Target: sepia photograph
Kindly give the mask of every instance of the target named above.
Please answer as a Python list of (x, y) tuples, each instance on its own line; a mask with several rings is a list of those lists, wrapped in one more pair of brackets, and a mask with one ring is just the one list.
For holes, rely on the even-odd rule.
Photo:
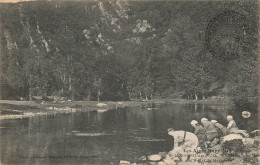
[(80, 0), (0, 0), (0, 165), (54, 165), (58, 164), (77, 165), (221, 165), (260, 165), (259, 94), (259, 12), (259, 0)]

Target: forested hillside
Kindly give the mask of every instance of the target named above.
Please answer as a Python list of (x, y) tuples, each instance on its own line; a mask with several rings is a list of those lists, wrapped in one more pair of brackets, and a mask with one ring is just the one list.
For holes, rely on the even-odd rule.
[[(32, 2), (9, 4), (1, 4), (1, 25), (0, 29), (1, 37), (1, 94), (3, 99), (15, 99), (19, 97), (30, 99), (34, 96), (64, 96), (74, 100), (121, 100), (153, 98), (173, 98), (202, 99), (214, 96), (230, 96), (233, 100), (246, 102), (257, 97), (258, 73), (257, 65), (258, 21), (257, 14), (258, 10), (254, 1), (237, 3), (227, 2), (200, 2), (198, 6), (197, 2), (146, 2), (130, 2), (122, 1), (68, 2)], [(246, 34), (246, 43), (240, 51), (240, 58), (233, 60), (221, 60), (215, 57), (207, 48), (205, 42), (205, 32), (210, 19), (227, 10), (234, 10), (246, 16), (250, 27)]]

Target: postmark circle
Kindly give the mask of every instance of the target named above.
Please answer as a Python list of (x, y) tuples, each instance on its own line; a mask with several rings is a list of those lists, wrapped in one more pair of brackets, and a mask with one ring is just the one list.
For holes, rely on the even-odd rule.
[(207, 47), (212, 54), (218, 58), (225, 60), (227, 60), (236, 59), (240, 57), (240, 55), (243, 50), (243, 44), (244, 46), (245, 39), (247, 32), (247, 21), (245, 16), (237, 12), (233, 11), (227, 11), (215, 17), (209, 22), (207, 26), (205, 38)]

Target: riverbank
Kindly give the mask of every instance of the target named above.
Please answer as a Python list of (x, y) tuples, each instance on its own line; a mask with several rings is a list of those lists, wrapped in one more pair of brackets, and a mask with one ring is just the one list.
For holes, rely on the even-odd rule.
[(194, 149), (196, 150), (189, 152), (191, 153), (186, 153), (181, 156), (177, 156), (175, 157), (169, 156), (169, 153), (165, 152), (161, 152), (157, 154), (153, 155), (145, 156), (141, 156), (137, 161), (133, 163), (126, 160), (122, 160), (118, 163), (121, 165), (139, 165), (143, 164), (156, 165), (195, 165), (210, 164), (227, 165), (231, 164), (242, 165), (255, 165), (259, 164), (260, 159), (259, 154), (259, 146), (245, 146), (245, 151), (237, 153), (238, 152), (233, 150), (229, 152), (235, 153), (237, 154), (226, 154), (220, 151), (220, 145), (217, 146), (218, 149), (214, 149), (210, 150), (207, 154), (205, 151)]
[(213, 105), (226, 104), (232, 104), (231, 100), (221, 100), (215, 99), (209, 100), (194, 100), (172, 99), (155, 99), (153, 100), (149, 100), (127, 101), (121, 101), (117, 102), (107, 101), (102, 102), (94, 101), (55, 101), (57, 102), (51, 101), (26, 101), (4, 100), (0, 100), (0, 119), (9, 119), (26, 118), (36, 116), (48, 115), (52, 115), (56, 113), (69, 113), (79, 111), (95, 111), (104, 112), (110, 109), (114, 109), (130, 107), (148, 108), (153, 108), (154, 105), (161, 104), (187, 104), (191, 103), (192, 104), (196, 103), (201, 104), (209, 104)]
[(232, 134), (224, 136), (221, 140), (220, 144), (216, 144), (215, 146), (209, 146), (208, 150), (203, 150), (199, 147), (193, 150), (183, 150), (177, 147), (176, 149), (169, 152), (160, 152), (157, 154), (146, 156), (142, 156), (137, 159), (134, 163), (132, 163), (126, 160), (122, 160), (118, 163), (121, 165), (131, 164), (134, 165), (148, 164), (155, 165), (180, 165), (195, 164), (199, 165), (204, 164), (219, 164), (226, 165), (230, 164), (245, 165), (249, 165), (259, 164), (260, 160), (260, 156), (259, 152), (260, 146), (260, 136), (257, 136), (249, 138), (244, 138), (237, 134)]

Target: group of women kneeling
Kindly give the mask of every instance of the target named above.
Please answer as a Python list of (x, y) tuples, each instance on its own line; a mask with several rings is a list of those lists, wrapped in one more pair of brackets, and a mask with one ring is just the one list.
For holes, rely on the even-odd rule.
[(209, 121), (207, 118), (202, 118), (201, 121), (201, 126), (196, 120), (192, 120), (191, 122), (191, 126), (195, 128), (194, 133), (198, 138), (198, 146), (202, 148), (207, 148), (209, 145), (212, 146), (216, 145), (221, 137), (225, 136), (229, 134), (240, 134), (245, 137), (249, 137), (248, 133), (244, 130), (240, 130), (237, 126), (232, 116), (228, 115), (227, 118), (228, 123), (227, 127), (226, 127), (214, 120)]
[[(226, 136), (230, 134), (239, 134), (245, 137), (249, 137), (249, 136), (245, 130), (240, 130), (237, 126), (232, 116), (228, 115), (227, 118), (228, 123), (227, 127), (226, 127), (214, 120), (209, 121), (206, 117), (201, 119), (201, 124), (198, 123), (198, 121), (194, 120), (191, 121), (191, 126), (195, 128), (194, 133), (181, 130), (175, 130), (171, 128), (168, 129), (168, 135), (172, 136), (174, 139), (174, 146), (167, 156), (168, 158), (172, 157), (176, 157), (176, 155), (180, 155), (185, 156), (185, 153), (189, 152), (188, 153), (192, 152), (196, 150), (205, 150), (207, 151), (208, 149), (213, 147), (220, 142), (220, 138)], [(186, 155), (187, 158), (187, 154)]]

